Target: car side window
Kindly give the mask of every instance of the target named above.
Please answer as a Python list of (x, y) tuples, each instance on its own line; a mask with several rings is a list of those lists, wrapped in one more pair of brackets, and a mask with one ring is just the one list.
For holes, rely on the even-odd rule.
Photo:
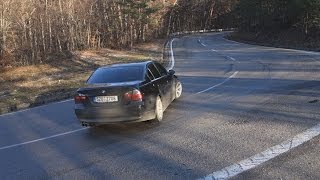
[(148, 70), (149, 68), (151, 72), (155, 79), (160, 78), (158, 77), (162, 77), (161, 76), (159, 72), (153, 64), (149, 64), (148, 66)]
[(160, 72), (161, 76), (164, 76), (168, 74), (166, 69), (161, 65), (158, 63), (154, 63), (159, 72)]
[(149, 68), (148, 67), (146, 74), (146, 79), (147, 81), (151, 81), (155, 78), (154, 77), (151, 72)]

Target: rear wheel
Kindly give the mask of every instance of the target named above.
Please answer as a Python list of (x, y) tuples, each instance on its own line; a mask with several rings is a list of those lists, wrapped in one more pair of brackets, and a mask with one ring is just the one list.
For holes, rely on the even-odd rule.
[(175, 99), (177, 99), (181, 97), (182, 91), (182, 85), (180, 81), (177, 81), (175, 91)]
[(162, 121), (163, 117), (163, 105), (160, 97), (158, 95), (156, 102), (155, 110), (155, 114), (156, 116), (154, 120), (158, 122)]

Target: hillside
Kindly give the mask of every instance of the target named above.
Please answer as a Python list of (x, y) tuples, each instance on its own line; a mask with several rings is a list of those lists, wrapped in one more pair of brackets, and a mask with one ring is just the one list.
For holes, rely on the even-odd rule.
[(307, 50), (314, 51), (320, 51), (320, 35), (310, 36), (305, 36), (296, 30), (294, 29), (289, 29), (280, 31), (275, 32), (265, 31), (259, 33), (241, 32), (236, 32), (231, 34), (227, 37), (228, 39), (246, 43), (266, 46), (286, 48), (293, 49)]

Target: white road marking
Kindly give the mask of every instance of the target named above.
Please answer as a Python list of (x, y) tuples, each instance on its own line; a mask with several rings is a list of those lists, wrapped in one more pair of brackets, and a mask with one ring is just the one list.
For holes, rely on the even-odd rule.
[[(229, 77), (222, 82), (213, 86), (202, 91), (196, 93), (196, 94), (200, 94), (208, 91), (212, 89), (222, 85), (228, 81), (232, 78), (236, 76), (239, 72), (240, 71), (237, 71), (235, 72)], [(238, 62), (235, 58), (228, 56), (222, 54), (218, 52), (219, 51), (215, 49), (211, 49), (211, 51), (218, 53), (222, 56), (228, 59), (229, 60), (231, 60), (235, 62)], [(203, 46), (206, 47), (206, 45), (204, 43), (203, 44), (199, 38), (198, 42)]]
[(312, 51), (300, 50), (296, 49), (280, 48), (273, 47), (269, 46), (265, 46), (257, 45), (247, 44), (231, 40), (224, 38), (222, 38), (226, 41), (230, 42), (234, 44), (243, 45), (249, 45), (256, 46), (265, 47), (277, 49), (282, 50), (294, 52), (305, 53), (305, 54), (314, 55), (320, 56), (320, 52)]
[(285, 141), (278, 145), (272, 147), (264, 151), (239, 162), (215, 172), (203, 178), (203, 179), (208, 180), (228, 179), (246, 171), (254, 168), (282, 154), (287, 152), (292, 149), (310, 140), (319, 135), (320, 135), (320, 124), (319, 124), (302, 133), (297, 135), (290, 139)]
[[(319, 125), (311, 129), (303, 134), (301, 139), (297, 136), (295, 137), (289, 142), (285, 142), (277, 146), (275, 146), (259, 154), (252, 157), (248, 160), (244, 160), (236, 164), (223, 169), (223, 170), (216, 172), (205, 177), (205, 179), (228, 178), (236, 175), (242, 172), (252, 168), (281, 154), (274, 153), (278, 150), (278, 152), (283, 153), (307, 141), (320, 134), (320, 123)], [(12, 148), (37, 142), (62, 136), (78, 132), (89, 128), (87, 127), (78, 129), (58, 134), (21, 143), (0, 147), (0, 150), (3, 150)], [(48, 106), (54, 104), (62, 103), (67, 102), (73, 99), (69, 99), (63, 101), (50, 103), (45, 105), (14, 112), (1, 115), (0, 116), (5, 116), (17, 113), (31, 110), (37, 108)], [(195, 94), (200, 94), (208, 91), (225, 83), (235, 76), (240, 72), (236, 71), (229, 77), (222, 82)], [(170, 43), (170, 48), (171, 54), (169, 70), (174, 68), (175, 62), (173, 48), (173, 42), (177, 39), (173, 38)], [(230, 60), (236, 61), (233, 57), (227, 56)], [(264, 160), (260, 159), (261, 155), (266, 158)], [(206, 45), (201, 42), (202, 46), (206, 46)], [(211, 50), (217, 52), (217, 50), (213, 49)], [(285, 149), (286, 147), (290, 148)], [(288, 143), (290, 144), (289, 147)]]
[[(228, 56), (218, 52), (219, 51), (215, 49), (211, 49), (211, 51), (218, 53), (222, 56), (229, 60), (231, 60), (235, 62), (238, 62), (236, 59), (230, 56)], [(202, 46), (206, 47), (207, 45), (202, 42), (201, 42), (200, 38), (198, 41)]]
[[(238, 62), (235, 58), (225, 55), (221, 53), (219, 54), (221, 55), (228, 59), (229, 60), (231, 60), (235, 62)], [(198, 40), (201, 45), (205, 47), (208, 46), (206, 45), (202, 42), (199, 40)], [(211, 49), (211, 51), (218, 53), (218, 50), (214, 49)]]
[[(223, 39), (231, 43), (239, 45), (244, 45), (244, 43), (242, 43), (235, 41), (230, 40), (223, 37)], [(246, 45), (247, 45), (247, 44), (246, 43)]]
[(296, 52), (303, 53), (307, 54), (312, 55), (320, 56), (320, 52), (310, 51), (301, 50), (291, 49), (281, 48), (277, 48), (280, 49), (287, 50), (288, 51), (292, 51)]
[[(16, 147), (33, 143), (49, 139), (55, 138), (57, 137), (66, 135), (78, 132), (89, 128), (87, 127), (85, 128), (83, 128), (70, 131), (54, 135), (46, 137), (33, 140), (16, 144), (6, 146), (2, 147), (0, 147), (0, 150), (3, 150), (12, 148)], [(6, 116), (8, 115), (17, 113), (31, 110), (31, 109), (48, 106), (54, 104), (66, 102), (73, 100), (71, 99), (67, 100), (61, 101), (60, 102), (56, 102), (45, 105), (32, 108), (19, 111), (5, 114), (4, 115), (0, 115), (0, 117), (2, 116)], [(169, 70), (173, 69), (173, 68), (175, 64), (173, 49), (172, 44), (176, 39), (172, 39), (170, 43), (170, 48), (171, 54)]]
[(33, 140), (29, 141), (16, 144), (6, 146), (2, 147), (0, 147), (0, 150), (3, 150), (12, 148), (20, 146), (29, 144), (45, 140), (55, 138), (57, 137), (66, 135), (78, 132), (89, 128), (87, 127), (79, 129), (66, 132), (50, 136), (46, 137)]
[(202, 46), (206, 47), (207, 45), (202, 42), (201, 43), (201, 39), (198, 39), (198, 41)]
[(0, 117), (2, 117), (12, 115), (18, 113), (29, 111), (33, 109), (35, 109), (43, 107), (49, 106), (53, 104), (58, 104), (68, 102), (74, 100), (72, 99), (68, 99), (66, 100), (55, 102), (54, 102), (47, 104), (43, 105), (30, 108), (17, 111), (4, 114), (0, 115)]
[(235, 72), (229, 77), (222, 82), (213, 86), (202, 91), (196, 93), (196, 94), (200, 94), (208, 91), (212, 89), (222, 85), (234, 77), (240, 72), (238, 71)]
[(217, 52), (219, 51), (215, 49), (211, 49), (211, 51), (218, 53), (222, 56), (229, 60), (236, 62), (239, 62), (234, 58), (230, 56), (222, 54), (224, 53)]
[(226, 56), (226, 58), (235, 62), (238, 62), (236, 59), (230, 56)]
[[(22, 110), (8, 113), (0, 115), (0, 117), (6, 116), (22, 112), (29, 111), (36, 108), (44, 107), (54, 104), (62, 103), (70, 101), (74, 100), (73, 99), (69, 99), (67, 100), (56, 102), (51, 103), (44, 105), (35, 107)], [(170, 44), (170, 48), (171, 54), (170, 61), (168, 69), (169, 70), (173, 69), (175, 64), (174, 54), (173, 49), (173, 44), (172, 46), (173, 42), (177, 39), (175, 38), (171, 40)]]
[[(87, 127), (79, 129), (78, 129), (62, 133), (46, 137), (33, 140), (25, 142), (14, 144), (6, 146), (0, 147), (0, 150), (3, 150), (21, 146), (41, 141), (58, 137), (78, 132), (89, 128)], [(1, 115), (0, 116), (6, 116), (22, 112), (29, 111), (36, 108), (45, 107), (53, 104), (57, 104), (67, 102), (72, 100), (73, 99), (69, 99), (67, 100), (62, 101), (58, 102), (55, 102), (41, 106), (36, 107), (23, 110), (15, 112), (5, 114)], [(168, 69), (170, 70), (174, 68), (175, 62), (173, 48), (173, 42), (177, 39), (175, 38), (171, 40), (170, 45), (171, 56), (169, 65)], [(208, 91), (223, 84), (235, 76), (238, 72), (237, 70), (235, 73), (223, 81), (223, 82), (213, 86), (205, 90), (201, 91), (195, 94), (200, 94), (204, 92)]]
[[(12, 148), (16, 147), (33, 143), (49, 139), (55, 138), (57, 137), (66, 135), (78, 132), (89, 128), (87, 127), (79, 129), (78, 129), (62, 133), (46, 137), (33, 140), (16, 144), (0, 147), (0, 150), (3, 150)], [(45, 105), (32, 108), (15, 112), (9, 113), (2, 115), (0, 115), (0, 117), (2, 116), (6, 116), (8, 115), (17, 113), (31, 110), (35, 108), (43, 107), (48, 106), (54, 104), (66, 102), (73, 100), (71, 99), (67, 100), (61, 101), (60, 102), (56, 102)], [(170, 46), (171, 56), (169, 70), (174, 68), (175, 63), (173, 50), (172, 43), (177, 39), (172, 39), (170, 43)]]
[(177, 39), (175, 38), (171, 40), (170, 45), (171, 56), (169, 65), (168, 70), (172, 70), (174, 68), (175, 62), (173, 48), (173, 42)]

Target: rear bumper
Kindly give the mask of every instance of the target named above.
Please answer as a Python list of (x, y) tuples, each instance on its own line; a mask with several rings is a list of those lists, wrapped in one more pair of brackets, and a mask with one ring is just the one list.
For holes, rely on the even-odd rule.
[(117, 118), (108, 118), (92, 119), (79, 119), (80, 123), (85, 123), (90, 125), (91, 124), (97, 125), (110, 124), (123, 123), (127, 123), (140, 122), (145, 120), (142, 120), (142, 117), (119, 117)]
[(75, 113), (80, 122), (90, 123), (101, 124), (117, 123), (122, 122), (135, 122), (148, 120), (148, 117), (145, 116), (146, 113), (144, 112), (143, 103), (138, 102), (133, 104), (132, 104), (121, 107), (113, 107), (109, 108), (97, 107), (93, 107), (87, 108), (82, 105), (75, 105)]

